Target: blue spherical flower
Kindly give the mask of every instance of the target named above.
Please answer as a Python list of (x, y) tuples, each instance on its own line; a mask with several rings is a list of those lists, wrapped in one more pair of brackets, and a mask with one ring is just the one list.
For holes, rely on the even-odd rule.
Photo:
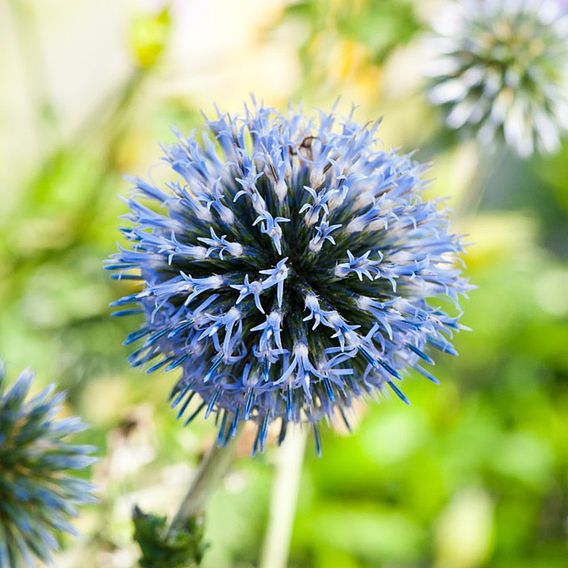
[(182, 369), (172, 394), (181, 417), (196, 394), (200, 402), (187, 421), (201, 412), (218, 415), (220, 444), (236, 433), (240, 421), (253, 420), (259, 425), (254, 451), (263, 449), (269, 424), (278, 419), (283, 440), (288, 423), (311, 422), (318, 442), (317, 422), (345, 414), (353, 401), (389, 388), (407, 402), (397, 383), (410, 367), (434, 381), (421, 362), (431, 363), (430, 347), (453, 354), (450, 337), (459, 327), (457, 318), (446, 314), (434, 298), (447, 295), (454, 301), (468, 287), (455, 264), (455, 254), (461, 250), (460, 239), (448, 232), (446, 216), (435, 203), (422, 200), (422, 167), (407, 156), (381, 150), (375, 135), (379, 124), (363, 125), (322, 112), (315, 120), (294, 109), (285, 114), (255, 104), (236, 117), (221, 113), (202, 130), (165, 149), (165, 161), (176, 174), (176, 180), (160, 186), (136, 178), (134, 185), (141, 200), (129, 199), (131, 226), (122, 230), (133, 246), (120, 252), (108, 268), (120, 271), (114, 277), (141, 280), (141, 290), (118, 301), (116, 305), (135, 303), (139, 308), (120, 310), (119, 314), (144, 313), (146, 323), (125, 342), (144, 342), (132, 355), (131, 363), (136, 366), (152, 362), (148, 371)]
[(568, 17), (554, 0), (468, 0), (461, 2), (449, 2), (446, 9), (436, 16), (434, 27), (437, 33), (430, 44), (433, 49), (433, 58), (430, 64), (430, 100), (443, 109), (448, 127), (474, 132), (485, 145), (502, 138), (520, 157), (528, 157), (537, 150), (544, 153), (557, 152), (561, 139), (568, 130)]
[(4, 568), (15, 568), (23, 565), (35, 567), (34, 556), (49, 564), (51, 552), (58, 548), (57, 533), (61, 531), (76, 534), (68, 519), (76, 515), (76, 505), (93, 501), (91, 484), (74, 476), (73, 471), (85, 468), (95, 460), (88, 455), (95, 449), (91, 446), (70, 444), (65, 438), (85, 429), (84, 424), (76, 417), (57, 419), (56, 416), (64, 399), (63, 393), (53, 394), (53, 384), (32, 398), (27, 397), (34, 375), (26, 370), (10, 389), (6, 389), (3, 368), (0, 368), (0, 565)]

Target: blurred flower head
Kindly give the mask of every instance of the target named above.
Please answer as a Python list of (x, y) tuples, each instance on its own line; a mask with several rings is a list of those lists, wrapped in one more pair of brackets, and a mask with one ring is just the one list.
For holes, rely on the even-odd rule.
[(423, 167), (407, 156), (379, 149), (376, 134), (378, 123), (361, 126), (351, 119), (321, 112), (315, 119), (296, 109), (284, 114), (254, 103), (237, 117), (218, 113), (200, 133), (193, 133), (165, 149), (165, 160), (178, 179), (162, 187), (139, 179), (133, 180), (138, 199), (129, 199), (131, 227), (122, 229), (132, 246), (119, 252), (107, 268), (118, 271), (114, 278), (140, 280), (141, 290), (118, 301), (115, 305), (138, 304), (137, 308), (122, 309), (116, 314), (144, 313), (146, 323), (125, 342), (144, 342), (131, 356), (133, 366), (150, 364), (148, 371), (182, 369), (171, 397), (181, 417), (196, 394), (200, 402), (187, 419), (187, 423), (201, 412), (218, 415), (220, 444), (235, 434), (240, 421), (253, 420), (259, 425), (254, 450), (263, 450), (269, 424), (279, 420), (283, 440), (289, 422), (311, 422), (319, 445), (317, 422), (345, 416), (353, 400), (390, 389), (407, 403), (397, 384), (409, 367), (435, 381), (421, 363), (431, 363), (430, 347), (454, 354), (449, 338), (460, 327), (457, 320), (428, 299), (444, 295), (455, 301), (468, 287), (455, 264), (455, 254), (461, 250), (460, 239), (448, 232), (445, 211), (421, 198)]
[(11, 388), (7, 390), (3, 367), (0, 371), (0, 567), (11, 568), (24, 565), (32, 567), (36, 565), (34, 557), (48, 563), (52, 552), (58, 548), (57, 532), (76, 533), (69, 521), (70, 517), (76, 516), (76, 505), (93, 502), (92, 487), (88, 482), (76, 477), (73, 472), (85, 468), (93, 462), (95, 458), (89, 456), (94, 450), (92, 446), (70, 444), (65, 438), (85, 429), (85, 425), (76, 417), (56, 419), (65, 395), (61, 393), (55, 394), (53, 384), (31, 399), (28, 395), (34, 376), (30, 371), (23, 372)]
[(475, 131), (481, 143), (490, 144), (499, 137), (521, 157), (528, 157), (536, 151), (550, 153), (558, 150), (561, 138), (568, 129), (568, 15), (555, 0), (466, 0), (462, 2), (451, 2), (433, 22), (437, 36), (429, 41), (434, 54), (428, 70), (431, 81), (429, 96), (431, 102), (442, 107), (448, 127)]

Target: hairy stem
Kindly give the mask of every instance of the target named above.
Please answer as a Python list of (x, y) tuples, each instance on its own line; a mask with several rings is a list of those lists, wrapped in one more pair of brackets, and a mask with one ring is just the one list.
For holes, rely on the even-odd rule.
[(306, 429), (289, 432), (282, 446), (278, 460), (276, 478), (273, 487), (269, 520), (261, 557), (260, 568), (285, 568), (287, 564), (292, 530), (301, 475), (307, 435)]
[(189, 519), (203, 512), (207, 501), (232, 463), (238, 439), (240, 435), (240, 430), (235, 437), (230, 439), (225, 446), (212, 445), (202, 461), (186, 495), (179, 508), (170, 526), (170, 533), (185, 526)]

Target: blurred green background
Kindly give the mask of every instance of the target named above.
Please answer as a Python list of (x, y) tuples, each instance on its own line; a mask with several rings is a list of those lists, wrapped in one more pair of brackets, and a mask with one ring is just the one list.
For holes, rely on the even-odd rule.
[[(560, 568), (568, 565), (568, 144), (558, 156), (522, 162), (501, 150), (483, 154), (475, 144), (444, 132), (438, 112), (424, 98), (422, 40), (439, 1), (375, 0), (286, 2), (282, 0), (193, 0), (173, 2), (168, 13), (159, 1), (93, 0), (0, 0), (0, 352), (12, 377), (27, 365), (37, 370), (40, 384), (57, 379), (69, 392), (69, 411), (81, 414), (93, 427), (85, 437), (100, 446), (101, 461), (94, 472), (102, 503), (85, 511), (77, 523), (84, 536), (68, 543), (56, 562), (56, 567), (133, 567), (138, 553), (130, 541), (129, 513), (133, 503), (166, 514), (174, 510), (198, 458), (213, 437), (213, 425), (202, 421), (183, 430), (165, 402), (173, 377), (129, 370), (122, 341), (135, 322), (109, 318), (109, 302), (126, 292), (129, 284), (112, 282), (102, 270), (102, 261), (114, 251), (127, 188), (123, 173), (150, 175), (160, 156), (159, 143), (172, 141), (171, 125), (187, 131), (202, 124), (199, 108), (237, 110), (250, 93), (278, 108), (302, 99), (307, 107), (329, 107), (339, 95), (343, 109), (356, 103), (360, 121), (383, 116), (382, 138), (386, 148), (418, 149), (417, 159), (432, 162), (430, 195), (447, 196), (456, 230), (469, 234), (468, 274), (478, 287), (463, 304), (465, 324), (474, 329), (457, 337), (458, 358), (439, 362), (440, 387), (410, 375), (405, 390), (414, 404), (409, 408), (392, 398), (361, 410), (355, 434), (326, 431), (320, 460), (309, 441), (293, 535), (290, 566), (300, 568), (413, 567), (462, 568)], [(277, 449), (271, 448), (262, 457), (241, 459), (212, 502), (207, 522), (207, 568), (255, 567), (266, 522)]]

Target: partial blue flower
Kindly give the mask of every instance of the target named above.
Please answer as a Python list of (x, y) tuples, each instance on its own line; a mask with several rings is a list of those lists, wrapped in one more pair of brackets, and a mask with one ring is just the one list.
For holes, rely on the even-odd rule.
[(29, 371), (24, 371), (11, 388), (7, 388), (3, 367), (0, 366), (0, 567), (5, 568), (36, 567), (36, 558), (46, 563), (51, 563), (51, 553), (59, 548), (57, 536), (60, 532), (77, 534), (69, 520), (77, 514), (76, 506), (94, 501), (91, 484), (77, 477), (75, 472), (89, 466), (95, 459), (89, 455), (95, 450), (90, 446), (72, 444), (67, 438), (85, 429), (85, 425), (76, 417), (58, 419), (57, 415), (64, 400), (63, 393), (55, 393), (53, 384), (33, 397), (28, 396), (34, 375)]
[(501, 139), (521, 157), (527, 157), (538, 151), (542, 153), (555, 153), (568, 129), (568, 17), (565, 9), (555, 0), (466, 0), (462, 2), (448, 2), (446, 9), (436, 16), (433, 25), (437, 35), (429, 41), (434, 55), (428, 69), (431, 80), (429, 99), (444, 110), (446, 123), (449, 127), (475, 133), (483, 144), (492, 144)]
[[(279, 421), (283, 440), (289, 423), (311, 423), (319, 446), (318, 423), (339, 417), (348, 422), (347, 412), (355, 399), (368, 398), (389, 389), (407, 402), (398, 384), (410, 368), (432, 380), (437, 380), (422, 364), (432, 364), (431, 348), (455, 355), (450, 339), (459, 326), (457, 314), (450, 315), (440, 306), (455, 303), (467, 287), (455, 258), (462, 249), (459, 237), (449, 232), (445, 210), (422, 198), (424, 167), (407, 156), (382, 150), (376, 136), (378, 123), (364, 125), (323, 111), (315, 119), (296, 109), (283, 114), (255, 103), (239, 115), (219, 114), (200, 132), (194, 132), (163, 151), (176, 180), (159, 185), (135, 178), (127, 227), (122, 231), (132, 246), (120, 250), (107, 268), (117, 271), (114, 278), (138, 281), (138, 291), (116, 302), (119, 315), (142, 313), (146, 322), (125, 341), (142, 343), (129, 359), (134, 366), (147, 366), (147, 371), (181, 369), (181, 375), (172, 392), (173, 405), (188, 422), (201, 413), (217, 416), (220, 445), (235, 435), (240, 422), (253, 420), (258, 428), (254, 451), (263, 450), (269, 425)], [(190, 402), (196, 398), (198, 405), (187, 417)]]

